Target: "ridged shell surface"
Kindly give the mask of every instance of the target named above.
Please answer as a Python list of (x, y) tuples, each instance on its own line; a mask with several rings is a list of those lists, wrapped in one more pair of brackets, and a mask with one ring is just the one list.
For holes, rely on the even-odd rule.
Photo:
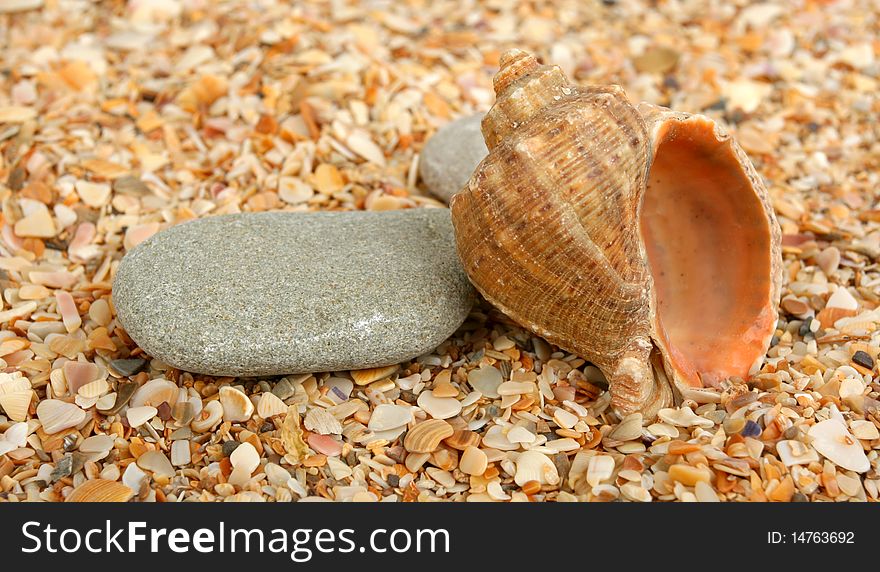
[[(490, 153), (474, 174), (466, 188), (453, 198), (452, 207), (458, 250), (469, 275), (484, 296), (508, 315), (555, 344), (585, 357), (612, 375), (619, 405), (642, 403), (650, 389), (651, 278), (638, 236), (639, 196), (648, 167), (648, 137), (644, 121), (618, 87), (579, 88), (568, 84), (557, 67), (538, 66), (532, 57), (514, 53), (503, 62), (496, 83), (499, 98), (482, 123)], [(512, 67), (521, 75), (504, 77)]]

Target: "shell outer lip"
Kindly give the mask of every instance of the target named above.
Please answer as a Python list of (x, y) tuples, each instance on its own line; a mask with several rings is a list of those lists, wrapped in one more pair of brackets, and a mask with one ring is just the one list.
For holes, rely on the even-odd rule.
[[(657, 148), (662, 140), (660, 130), (668, 129), (670, 121), (681, 124), (694, 123), (708, 124), (712, 126), (712, 132), (717, 142), (728, 145), (748, 178), (750, 185), (759, 201), (766, 217), (770, 233), (770, 253), (769, 260), (770, 290), (765, 308), (772, 312), (771, 328), (765, 333), (761, 344), (765, 351), (758, 355), (749, 370), (750, 376), (758, 372), (764, 361), (774, 333), (778, 315), (778, 304), (781, 297), (784, 275), (781, 247), (782, 232), (764, 182), (746, 153), (731, 134), (720, 123), (705, 115), (678, 111), (646, 102), (642, 102), (636, 107), (645, 119), (651, 143), (648, 148), (650, 152), (646, 176), (652, 167)], [(672, 383), (675, 393), (676, 403), (686, 398), (699, 403), (714, 403), (720, 400), (719, 392), (715, 388), (694, 387), (683, 382), (663, 350), (663, 343), (659, 335), (651, 335), (663, 358), (663, 366)], [(656, 307), (657, 302), (652, 289), (651, 314), (652, 323), (657, 323)], [(639, 203), (644, 201), (644, 192)]]

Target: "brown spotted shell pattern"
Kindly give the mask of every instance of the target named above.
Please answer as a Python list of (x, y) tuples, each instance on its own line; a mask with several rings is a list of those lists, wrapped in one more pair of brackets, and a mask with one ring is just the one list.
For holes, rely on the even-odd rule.
[(648, 105), (633, 106), (619, 86), (579, 86), (571, 84), (557, 66), (542, 65), (525, 51), (513, 50), (504, 55), (494, 82), (496, 101), (481, 125), (490, 152), (451, 204), (458, 252), (472, 281), (488, 301), (545, 339), (596, 364), (609, 380), (613, 406), (620, 414), (641, 411), (649, 418), (681, 396), (703, 402), (717, 399), (717, 388), (730, 377), (746, 378), (760, 366), (774, 331), (781, 278), (780, 230), (761, 180), (741, 148), (711, 119)]

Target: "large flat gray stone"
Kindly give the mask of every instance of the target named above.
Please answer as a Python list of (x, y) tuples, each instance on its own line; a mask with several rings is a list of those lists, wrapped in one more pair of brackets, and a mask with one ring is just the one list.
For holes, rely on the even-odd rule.
[(478, 165), (488, 153), (481, 130), (481, 121), (485, 114), (481, 113), (456, 120), (442, 127), (426, 142), (419, 159), (419, 174), (430, 192), (448, 203), (453, 195), (462, 189)]
[(120, 324), (147, 353), (185, 371), (217, 375), (251, 376), (367, 368), (405, 361), (435, 348), (457, 329), (470, 310), (475, 294), (457, 258), (449, 209), (412, 209), (382, 212), (248, 213), (211, 217), (174, 226), (141, 243), (124, 257), (115, 276), (113, 298)]

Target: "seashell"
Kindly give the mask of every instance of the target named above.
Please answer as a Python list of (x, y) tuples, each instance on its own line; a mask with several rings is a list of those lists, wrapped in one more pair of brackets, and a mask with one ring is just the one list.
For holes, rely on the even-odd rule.
[(536, 435), (524, 427), (520, 426), (515, 426), (509, 430), (506, 436), (509, 442), (513, 444), (522, 443), (528, 444), (532, 443), (537, 439)]
[(874, 440), (880, 438), (880, 432), (875, 424), (868, 420), (855, 420), (850, 423), (850, 428), (853, 435), (859, 439), (866, 440)]
[(309, 446), (318, 453), (330, 457), (340, 455), (342, 451), (342, 444), (329, 435), (321, 435), (313, 433), (309, 435), (307, 441)]
[(841, 381), (838, 393), (839, 397), (845, 400), (852, 397), (861, 396), (866, 388), (865, 384), (862, 380), (851, 377), (848, 377)]
[(595, 498), (605, 502), (615, 501), (620, 495), (619, 489), (613, 485), (609, 484), (602, 484), (592, 488), (592, 494)]
[(536, 481), (541, 485), (556, 485), (561, 481), (556, 467), (550, 458), (542, 453), (531, 450), (522, 453), (517, 457), (515, 462), (516, 468), (514, 479), (517, 485), (522, 486), (531, 481)]
[(398, 370), (399, 366), (397, 364), (388, 366), (371, 368), (359, 370), (352, 370), (350, 373), (355, 384), (360, 385), (365, 385), (384, 378), (390, 376)]
[(12, 336), (13, 337), (4, 337), (0, 342), (0, 357), (9, 355), (29, 348), (31, 344), (28, 340)]
[(36, 413), (44, 431), (48, 434), (53, 434), (78, 425), (86, 419), (86, 412), (74, 404), (54, 399), (48, 399), (40, 402), (37, 406)]
[(62, 370), (67, 383), (68, 392), (72, 395), (77, 394), (80, 388), (97, 379), (100, 370), (96, 364), (83, 362), (71, 361), (66, 361), (62, 367)]
[(179, 391), (179, 387), (175, 383), (163, 378), (158, 378), (148, 381), (136, 389), (130, 400), (131, 407), (150, 406), (157, 407), (166, 401), (170, 406), (176, 403)]
[(67, 502), (126, 502), (134, 496), (135, 491), (124, 484), (118, 482), (102, 479), (93, 479), (82, 483), (73, 490), (64, 501)]
[(484, 365), (479, 368), (472, 370), (468, 373), (468, 381), (471, 386), (487, 398), (494, 399), (499, 397), (498, 390), (503, 381), (502, 373), (497, 369), (489, 365)]
[(406, 457), (404, 462), (405, 466), (410, 472), (415, 473), (419, 471), (419, 470), (424, 464), (431, 457), (430, 453), (409, 453)]
[(219, 400), (222, 406), (223, 412), (223, 417), (225, 421), (238, 422), (246, 421), (250, 419), (254, 412), (254, 407), (253, 403), (245, 393), (231, 386), (222, 386), (219, 391)]
[(860, 495), (861, 491), (863, 491), (861, 478), (854, 477), (844, 474), (837, 474), (835, 478), (841, 491), (845, 494), (851, 497), (855, 497)]
[(695, 496), (699, 502), (720, 502), (719, 498), (712, 486), (700, 480), (695, 486)]
[(709, 469), (704, 467), (696, 467), (680, 463), (671, 465), (668, 470), (668, 475), (671, 480), (682, 483), (686, 486), (695, 486), (699, 481), (710, 483), (713, 475)]
[(396, 384), (400, 389), (405, 390), (412, 390), (416, 385), (422, 381), (420, 373), (415, 373), (405, 377), (400, 377), (396, 380)]
[[(441, 447), (432, 453), (430, 457), (430, 463), (436, 467), (444, 471), (452, 471), (458, 464), (458, 452), (451, 449)], [(429, 473), (432, 469), (428, 469)]]
[(412, 407), (393, 404), (380, 404), (374, 409), (367, 425), (369, 429), (375, 432), (381, 431), (385, 431), (405, 426), (414, 421)]
[(98, 434), (85, 438), (80, 444), (78, 448), (81, 453), (104, 453), (108, 452), (113, 448), (115, 441), (111, 435)]
[(640, 438), (642, 434), (642, 430), (643, 416), (639, 413), (634, 413), (627, 416), (607, 434), (607, 438), (617, 441), (628, 441)]
[(406, 426), (402, 426), (397, 428), (380, 431), (373, 432), (373, 438), (369, 441), (377, 440), (375, 441), (384, 440), (390, 443), (396, 440), (406, 431), (407, 427)]
[(8, 393), (0, 394), (0, 406), (6, 414), (9, 419), (19, 422), (26, 420), (28, 412), (34, 393), (32, 389), (21, 390)]
[(243, 487), (247, 482), (250, 478), (250, 476), (247, 472), (242, 469), (238, 468), (234, 468), (228, 478), (228, 484), (239, 487)]
[(96, 403), (96, 407), (99, 411), (104, 412), (110, 409), (115, 405), (117, 398), (117, 393), (112, 392), (102, 396), (98, 399)]
[(139, 456), (136, 461), (138, 466), (145, 471), (150, 471), (154, 476), (165, 477), (173, 477), (175, 473), (172, 463), (161, 451), (155, 450), (148, 451)]
[(667, 408), (661, 409), (658, 413), (659, 419), (674, 426), (687, 427), (697, 426), (709, 429), (715, 425), (712, 421), (698, 415), (688, 406), (679, 408)]
[(199, 433), (211, 430), (222, 421), (224, 411), (222, 405), (217, 401), (209, 401), (204, 407), (201, 413), (197, 415), (190, 425), (192, 430)]
[(141, 485), (148, 475), (136, 465), (138, 464), (133, 462), (128, 464), (122, 476), (122, 483), (134, 491), (140, 490)]
[(28, 378), (23, 375), (19, 370), (11, 374), (7, 373), (0, 373), (0, 395), (28, 390), (30, 390), (32, 386)]
[(459, 392), (457, 388), (450, 383), (446, 382), (443, 383), (435, 384), (432, 390), (432, 396), (439, 398), (453, 398), (457, 397)]
[(492, 425), (483, 436), (482, 442), (485, 446), (504, 451), (516, 450), (520, 447), (512, 442), (508, 439), (503, 427), (499, 425)]
[(532, 382), (520, 382), (508, 381), (501, 384), (497, 389), (499, 396), (512, 396), (528, 394), (535, 392), (537, 388), (536, 384)]
[(431, 391), (423, 391), (419, 396), (417, 400), (418, 406), (427, 413), (436, 419), (447, 419), (456, 416), (461, 412), (462, 408), (461, 402), (454, 398), (448, 397), (435, 397)]
[(80, 395), (76, 395), (74, 399), (74, 403), (82, 409), (87, 410), (96, 405), (99, 397), (89, 397), (87, 398)]
[(328, 411), (336, 418), (341, 421), (361, 410), (369, 410), (367, 404), (360, 400), (350, 400), (329, 408)]
[(4, 439), (0, 439), (0, 455), (5, 455), (9, 453), (19, 448), (11, 442)]
[(150, 406), (140, 406), (138, 407), (131, 407), (127, 409), (126, 414), (129, 425), (134, 428), (140, 426), (149, 421), (158, 414), (157, 408)]
[(487, 492), (490, 497), (495, 500), (508, 500), (511, 498), (503, 489), (501, 485), (499, 480), (495, 480), (487, 483)]
[(469, 447), (478, 447), (482, 439), (479, 433), (469, 430), (457, 430), (449, 437), (442, 441), (451, 448), (463, 451)]
[(347, 400), (349, 397), (353, 389), (353, 383), (350, 379), (335, 377), (331, 377), (324, 381), (323, 385), (327, 390), (327, 396), (337, 404)]
[(665, 423), (656, 423), (649, 425), (646, 429), (653, 437), (661, 437), (665, 436), (673, 439), (678, 437), (680, 431), (675, 427)]
[(834, 308), (854, 311), (858, 310), (859, 306), (858, 302), (845, 287), (838, 287), (830, 297), (826, 303), (826, 308)]
[(836, 419), (828, 419), (812, 426), (808, 433), (813, 448), (836, 465), (847, 470), (863, 473), (870, 470), (871, 464), (865, 453), (863, 448), (859, 441), (850, 433), (842, 422)]
[(194, 415), (198, 416), (204, 408), (204, 403), (200, 396), (195, 391), (194, 394), (189, 396), (186, 400), (191, 404), (194, 411)]
[(439, 447), (441, 441), (453, 435), (454, 431), (453, 427), (445, 421), (437, 419), (432, 419), (420, 423), (414, 426), (406, 435), (404, 439), (404, 446), (407, 451), (411, 453), (431, 453)]
[[(27, 445), (27, 437), (29, 432), (28, 423), (22, 422), (17, 422), (8, 427), (4, 433), (0, 437), (0, 455), (9, 455), (11, 459), (16, 460), (13, 456), (13, 451), (20, 450)], [(33, 449), (23, 449), (25, 450), (33, 452)]]
[(300, 416), (295, 405), (290, 405), (283, 422), (280, 433), (283, 446), (286, 453), (286, 458), (294, 464), (301, 462), (308, 455), (308, 447), (303, 439), (303, 435)]
[(9, 426), (0, 438), (1, 439), (12, 444), (16, 447), (24, 447), (27, 443), (28, 434), (32, 431), (29, 427), (30, 424), (25, 422), (16, 422)]
[(595, 455), (589, 459), (586, 475), (586, 482), (592, 487), (596, 487), (603, 481), (610, 479), (613, 473), (615, 466), (615, 461), (610, 455)]
[(440, 469), (436, 467), (430, 467), (425, 469), (425, 473), (435, 482), (444, 488), (455, 487), (455, 477), (446, 469)]
[(633, 502), (651, 502), (652, 498), (649, 491), (643, 487), (632, 483), (628, 483), (620, 486), (620, 492), (623, 497)]
[(353, 472), (352, 468), (345, 464), (342, 460), (331, 457), (327, 459), (327, 465), (334, 479), (340, 481), (349, 477), (352, 476)]
[(273, 486), (278, 487), (286, 485), (286, 484), (291, 477), (291, 473), (286, 469), (277, 464), (269, 462), (263, 467), (263, 469), (269, 482)]
[(817, 452), (800, 441), (792, 440), (783, 440), (776, 443), (776, 448), (779, 459), (787, 468), (796, 465), (807, 465), (813, 462), (817, 462), (819, 459)]
[(171, 414), (173, 419), (174, 419), (179, 427), (184, 427), (189, 425), (197, 414), (193, 403), (188, 400), (185, 401), (178, 401), (172, 408)]
[(188, 465), (191, 461), (191, 452), (189, 440), (179, 440), (171, 442), (171, 452), (170, 450), (172, 466), (183, 466)]
[(304, 427), (308, 430), (323, 435), (338, 434), (342, 433), (342, 424), (329, 412), (323, 408), (315, 408), (308, 411), (303, 422)]
[(109, 383), (104, 379), (98, 379), (81, 386), (77, 391), (77, 395), (87, 398), (97, 398), (107, 393), (110, 389)]
[(101, 298), (101, 299), (96, 300), (90, 305), (88, 313), (90, 318), (100, 326), (105, 327), (109, 326), (109, 325), (112, 320), (112, 314), (110, 306), (106, 299)]
[(479, 401), (483, 395), (477, 391), (470, 391), (461, 401), (462, 407), (467, 408)]
[(566, 410), (557, 407), (553, 414), (554, 421), (562, 428), (567, 429), (571, 429), (578, 423), (579, 419), (576, 415)]
[(267, 419), (286, 412), (288, 408), (284, 402), (276, 396), (270, 392), (262, 394), (257, 406), (257, 415), (263, 419)]
[(234, 450), (230, 456), (230, 461), (233, 468), (244, 470), (249, 476), (260, 465), (260, 456), (254, 446), (246, 442), (240, 445)]
[(573, 86), (558, 67), (540, 64), (527, 53), (515, 49), (503, 55), (494, 83), (497, 99), (481, 125), (490, 152), (451, 203), (458, 252), (468, 275), (485, 298), (515, 320), (556, 345), (593, 362), (609, 380), (613, 408), (622, 416), (639, 410), (648, 420), (673, 401), (673, 387), (684, 397), (699, 400), (730, 376), (746, 378), (760, 366), (775, 328), (782, 276), (781, 232), (761, 179), (736, 141), (708, 117), (679, 113), (646, 104), (632, 106), (619, 86)]
[(76, 303), (70, 293), (62, 290), (56, 290), (55, 295), (57, 308), (62, 317), (62, 321), (66, 329), (67, 333), (72, 333), (78, 329), (82, 323)]

